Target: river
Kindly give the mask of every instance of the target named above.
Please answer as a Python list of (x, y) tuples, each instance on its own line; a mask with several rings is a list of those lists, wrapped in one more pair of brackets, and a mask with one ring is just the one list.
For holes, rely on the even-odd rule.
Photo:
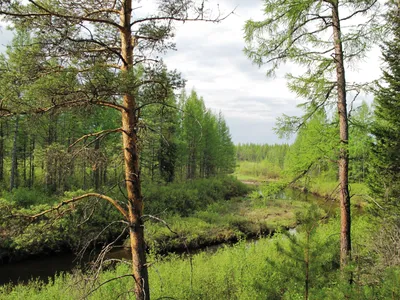
[[(37, 257), (17, 262), (1, 265), (0, 266), (0, 285), (11, 283), (25, 283), (32, 279), (36, 279), (46, 281), (58, 274), (64, 272), (69, 272), (78, 267), (82, 267), (94, 257), (87, 256), (79, 260), (73, 253), (60, 253), (42, 257)], [(328, 201), (311, 194), (306, 194), (298, 190), (292, 189), (287, 189), (278, 194), (278, 198), (288, 200), (299, 200), (316, 203), (326, 211), (331, 217), (334, 212), (337, 204), (330, 200)], [(116, 248), (108, 254), (108, 258), (125, 259), (130, 259), (130, 251), (123, 248)], [(225, 244), (222, 244), (191, 251), (191, 254), (203, 251), (213, 252)]]

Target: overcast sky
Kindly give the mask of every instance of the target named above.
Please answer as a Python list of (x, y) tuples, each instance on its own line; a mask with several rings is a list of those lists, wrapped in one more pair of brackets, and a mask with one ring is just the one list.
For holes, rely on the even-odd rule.
[[(262, 0), (210, 0), (209, 3), (218, 3), (222, 12), (228, 13), (236, 7), (235, 13), (219, 24), (198, 22), (187, 22), (182, 25), (177, 25), (176, 38), (177, 51), (170, 51), (164, 59), (169, 69), (176, 69), (182, 73), (187, 82), (186, 88), (190, 91), (193, 87), (204, 99), (207, 107), (217, 112), (221, 110), (228, 124), (234, 143), (240, 143), (252, 142), (257, 143), (281, 143), (287, 141), (278, 139), (272, 129), (275, 124), (276, 118), (283, 114), (292, 115), (301, 115), (301, 110), (295, 106), (305, 101), (291, 94), (286, 87), (285, 73), (295, 67), (284, 66), (279, 70), (276, 77), (272, 79), (265, 76), (266, 69), (255, 66), (243, 53), (244, 44), (243, 35), (243, 29), (245, 21), (251, 18), (257, 20), (262, 19)], [(355, 70), (349, 70), (348, 79), (365, 81), (375, 79), (380, 76), (379, 60), (380, 52), (376, 48), (362, 66), (365, 67)], [(0, 33), (0, 48), (10, 40), (11, 34), (2, 29)]]

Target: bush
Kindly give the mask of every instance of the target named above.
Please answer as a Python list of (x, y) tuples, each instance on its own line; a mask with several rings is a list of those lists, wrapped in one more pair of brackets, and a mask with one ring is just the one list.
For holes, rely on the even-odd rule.
[(3, 197), (9, 201), (14, 203), (18, 206), (26, 208), (33, 205), (48, 204), (52, 203), (56, 200), (50, 197), (44, 192), (37, 189), (30, 189), (25, 187), (21, 187), (13, 190), (12, 192), (3, 192)]
[[(119, 223), (112, 226), (107, 226), (112, 222), (120, 219), (118, 212), (112, 208), (110, 204), (104, 201), (96, 201), (94, 198), (75, 203), (73, 210), (68, 206), (63, 206), (59, 210), (48, 214), (32, 222), (30, 219), (22, 216), (31, 216), (50, 208), (50, 204), (32, 205), (27, 208), (19, 206), (15, 203), (8, 200), (0, 199), (0, 223), (2, 239), (0, 241), (0, 259), (6, 259), (10, 258), (17, 259), (23, 258), (27, 256), (80, 248), (85, 244), (93, 240), (92, 245), (109, 241), (118, 236), (122, 229)], [(69, 198), (75, 195), (86, 193), (83, 191), (75, 191), (77, 192), (65, 194), (65, 198)], [(54, 202), (59, 203), (63, 199), (55, 199)], [(13, 215), (22, 217), (9, 217)]]
[(175, 183), (164, 185), (159, 185), (151, 184), (145, 185), (143, 190), (145, 207), (145, 212), (149, 214), (158, 214), (162, 212), (167, 212), (170, 214), (177, 214), (183, 216), (188, 216), (198, 210), (202, 210), (206, 209), (208, 205), (224, 199), (227, 200), (233, 197), (244, 196), (249, 190), (246, 185), (232, 177), (224, 177), (220, 178), (216, 177), (215, 178), (201, 179), (180, 183)]

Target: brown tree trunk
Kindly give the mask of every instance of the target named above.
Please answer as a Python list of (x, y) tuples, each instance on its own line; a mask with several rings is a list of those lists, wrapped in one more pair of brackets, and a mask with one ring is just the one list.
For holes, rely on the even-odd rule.
[[(133, 93), (126, 92), (123, 96), (123, 104), (125, 109), (122, 112), (122, 128), (125, 175), (125, 180), (128, 200), (129, 226), (132, 260), (132, 268), (135, 284), (135, 295), (137, 300), (145, 300), (150, 299), (150, 295), (148, 277), (148, 272), (146, 262), (144, 235), (144, 229), (142, 217), (143, 211), (143, 202), (141, 191), (138, 148), (137, 145), (137, 133), (136, 128), (137, 122), (136, 109), (137, 107)], [(120, 24), (122, 28), (120, 32), (121, 40), (121, 55), (123, 60), (121, 68), (122, 74), (127, 73), (133, 66), (133, 55), (134, 41), (132, 38), (131, 22), (132, 0), (126, 0), (122, 2), (122, 8), (120, 14)]]
[(332, 7), (333, 34), (334, 38), (335, 56), (337, 79), (338, 102), (337, 103), (339, 118), (340, 146), (339, 161), (338, 159), (339, 171), (340, 197), (341, 223), (340, 248), (340, 256), (341, 268), (347, 265), (351, 259), (351, 226), (350, 199), (348, 185), (348, 167), (349, 163), (348, 144), (348, 122), (347, 113), (346, 90), (345, 72), (341, 36), (341, 32), (339, 15), (338, 2), (333, 2)]

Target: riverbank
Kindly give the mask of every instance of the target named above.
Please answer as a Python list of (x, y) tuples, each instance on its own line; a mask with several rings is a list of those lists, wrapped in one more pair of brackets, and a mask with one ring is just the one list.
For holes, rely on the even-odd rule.
[[(244, 239), (255, 238), (272, 235), (279, 228), (286, 229), (296, 227), (296, 214), (305, 210), (310, 203), (304, 194), (288, 190), (286, 195), (281, 194), (281, 198), (272, 197), (268, 198), (250, 197), (234, 197), (228, 200), (222, 199), (209, 204), (202, 210), (196, 211), (185, 217), (178, 215), (160, 215), (156, 217), (163, 221), (157, 221), (148, 218), (145, 223), (145, 237), (149, 253), (161, 254), (189, 252), (207, 247), (226, 243), (230, 244)], [(53, 266), (58, 264), (57, 256), (60, 256), (60, 269), (66, 271), (73, 268), (73, 257), (59, 253), (46, 255)], [(43, 278), (55, 275), (53, 268), (49, 268), (47, 274), (45, 270), (37, 275)], [(13, 272), (17, 276), (8, 279), (15, 282), (18, 278), (18, 272)], [(46, 257), (42, 255), (39, 259), (45, 263)], [(22, 261), (19, 265), (26, 269)], [(4, 271), (10, 266), (3, 266)], [(24, 281), (30, 277), (24, 276)], [(0, 272), (4, 272), (1, 265)], [(23, 273), (30, 272), (24, 269)], [(4, 283), (7, 278), (2, 279)]]
[[(228, 201), (219, 201), (208, 206), (206, 210), (196, 212), (188, 217), (183, 217), (177, 216), (167, 217), (164, 222), (150, 221), (145, 226), (145, 233), (149, 248), (156, 253), (164, 253), (174, 251), (184, 251), (187, 249), (197, 249), (207, 246), (229, 242), (235, 242), (242, 239), (259, 236), (265, 236), (274, 233), (277, 228), (292, 228), (296, 226), (296, 214), (304, 210), (309, 205), (305, 201), (297, 200), (271, 199), (264, 201), (247, 197), (235, 198)], [(129, 241), (124, 244), (129, 245)]]
[[(304, 297), (304, 283), (305, 276), (304, 267), (302, 263), (304, 251), (298, 251), (295, 257), (288, 255), (293, 243), (283, 234), (278, 234), (270, 239), (262, 239), (252, 243), (240, 243), (234, 246), (221, 248), (213, 254), (202, 252), (185, 259), (174, 254), (164, 257), (149, 255), (149, 268), (150, 290), (152, 299), (250, 299), (299, 299)], [(339, 219), (333, 219), (327, 223), (318, 226), (311, 240), (312, 252), (318, 251), (318, 255), (313, 256), (310, 262), (309, 285), (309, 297), (315, 299), (397, 299), (400, 295), (398, 283), (400, 273), (398, 269), (377, 272), (369, 263), (371, 256), (371, 244), (365, 241), (372, 241), (373, 230), (367, 219), (360, 218), (354, 220), (354, 245), (361, 245), (354, 248), (354, 254), (357, 258), (357, 268), (354, 268), (354, 281), (351, 286), (340, 276), (338, 251), (339, 243), (337, 234), (340, 230)], [(121, 263), (115, 269), (101, 272), (95, 281), (88, 275), (77, 273), (57, 276), (55, 280), (48, 283), (34, 282), (27, 285), (7, 286), (0, 287), (0, 299), (10, 300), (15, 299), (30, 299), (34, 300), (53, 299), (127, 299), (132, 296), (133, 279), (129, 275), (129, 266)], [(300, 232), (296, 237), (298, 250), (305, 246), (305, 236)], [(378, 261), (375, 254), (374, 261)]]
[[(309, 193), (316, 197), (330, 201), (338, 201), (340, 189), (337, 181), (325, 181), (317, 179), (305, 184), (300, 181), (290, 185), (291, 188), (296, 189), (303, 193)], [(248, 175), (244, 175), (240, 173), (234, 173), (237, 179), (250, 186), (259, 188), (265, 185), (269, 185), (269, 184), (282, 186), (288, 186), (287, 180), (277, 177), (271, 178), (264, 176)], [(366, 184), (361, 182), (357, 183), (350, 183), (349, 188), (352, 206), (361, 210), (367, 206), (370, 192)]]
[[(199, 211), (187, 217), (173, 216), (166, 216), (163, 222), (150, 221), (145, 222), (145, 236), (149, 253), (160, 254), (190, 252), (197, 249), (201, 249), (209, 246), (227, 243), (234, 243), (240, 240), (271, 235), (279, 228), (292, 228), (296, 226), (296, 213), (301, 212), (307, 207), (308, 203), (301, 201), (274, 199), (263, 201), (246, 197), (237, 197), (229, 200), (222, 200), (209, 205), (206, 210)], [(44, 278), (55, 275), (58, 266), (58, 271), (65, 271), (72, 270), (74, 265), (79, 262), (73, 263), (74, 256), (61, 253), (55, 253), (29, 260), (29, 264), (25, 266), (23, 261), (14, 265), (16, 270), (11, 273), (9, 271), (13, 264), (0, 266), (0, 272), (6, 276), (1, 279), (2, 284), (9, 281), (17, 282), (18, 278), (26, 282), (30, 277), (25, 273), (29, 272), (29, 265), (33, 266), (32, 274), (37, 278)], [(36, 271), (37, 267), (35, 260), (41, 261), (43, 266), (38, 267), (43, 269), (40, 273)], [(23, 273), (22, 277), (18, 275), (18, 270)], [(52, 266), (47, 267), (48, 263)]]
[[(64, 206), (38, 219), (32, 220), (29, 216), (48, 210), (64, 200), (79, 196), (88, 192), (79, 190), (66, 193), (58, 198), (48, 199), (48, 203), (37, 205), (21, 206), (16, 202), (9, 199), (0, 199), (0, 218), (2, 230), (0, 232), (0, 262), (5, 263), (11, 261), (17, 261), (29, 258), (51, 255), (58, 253), (73, 252), (81, 250), (83, 246), (88, 246), (89, 250), (103, 246), (119, 237), (117, 244), (122, 244), (126, 236), (120, 233), (124, 230), (124, 224), (120, 221), (121, 217), (116, 209), (105, 201), (100, 201), (96, 197), (75, 203), (71, 206)], [(145, 184), (143, 191), (146, 205), (145, 210), (146, 215), (156, 215), (166, 220), (192, 217), (198, 212), (207, 210), (208, 206), (218, 203), (230, 203), (229, 199), (244, 197), (248, 193), (249, 189), (246, 185), (229, 176), (224, 176), (163, 185), (159, 184)], [(116, 200), (121, 196), (121, 191), (116, 188), (109, 191), (109, 195)], [(148, 229), (154, 226), (151, 221), (146, 223)]]

